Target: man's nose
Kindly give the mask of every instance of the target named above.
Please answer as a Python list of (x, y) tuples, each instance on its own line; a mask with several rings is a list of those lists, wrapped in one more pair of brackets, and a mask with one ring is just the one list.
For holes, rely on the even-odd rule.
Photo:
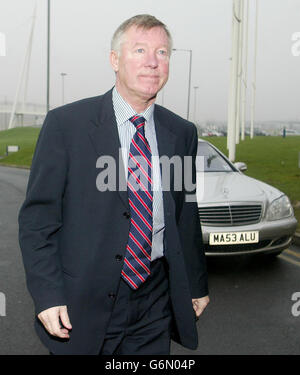
[(146, 66), (153, 68), (156, 68), (158, 65), (158, 61), (157, 54), (154, 52), (149, 52), (147, 55), (146, 62)]

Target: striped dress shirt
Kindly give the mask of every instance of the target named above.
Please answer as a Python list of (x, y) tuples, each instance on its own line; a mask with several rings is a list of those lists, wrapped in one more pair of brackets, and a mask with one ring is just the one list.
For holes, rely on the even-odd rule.
[[(164, 220), (163, 201), (162, 197), (161, 178), (159, 160), (154, 120), (154, 103), (143, 112), (138, 114), (146, 119), (145, 126), (145, 135), (151, 149), (152, 157), (153, 189), (153, 229), (152, 244), (151, 261), (164, 255), (163, 245), (164, 231), (165, 225)], [(128, 119), (137, 114), (135, 110), (124, 100), (115, 87), (114, 87), (112, 95), (113, 104), (118, 130), (120, 142), (122, 150), (122, 156), (124, 164), (125, 175), (126, 181), (128, 177), (128, 164), (129, 152), (131, 141), (136, 130), (135, 126)]]

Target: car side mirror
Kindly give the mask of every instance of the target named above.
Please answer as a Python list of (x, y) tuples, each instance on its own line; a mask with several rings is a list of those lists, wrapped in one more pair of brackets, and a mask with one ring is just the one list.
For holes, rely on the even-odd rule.
[(240, 171), (243, 172), (247, 170), (247, 166), (246, 163), (240, 162), (236, 162), (235, 164), (234, 162), (234, 166)]

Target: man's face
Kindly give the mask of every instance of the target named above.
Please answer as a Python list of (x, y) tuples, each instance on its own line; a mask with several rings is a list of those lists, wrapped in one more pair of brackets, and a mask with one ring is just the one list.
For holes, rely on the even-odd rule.
[(118, 55), (115, 51), (111, 51), (111, 63), (113, 68), (116, 73), (116, 86), (121, 95), (128, 100), (144, 100), (148, 101), (156, 96), (158, 92), (164, 85), (168, 79), (169, 63), (168, 38), (165, 31), (160, 27), (155, 27), (149, 30), (133, 26), (124, 33), (121, 45), (121, 51)]

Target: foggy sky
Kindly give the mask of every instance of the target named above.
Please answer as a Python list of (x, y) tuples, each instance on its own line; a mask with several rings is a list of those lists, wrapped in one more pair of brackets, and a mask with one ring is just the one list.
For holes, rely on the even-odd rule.
[[(114, 85), (114, 74), (109, 63), (110, 40), (113, 33), (122, 21), (136, 14), (147, 13), (154, 15), (166, 24), (171, 32), (174, 42), (174, 48), (193, 50), (190, 110), (190, 119), (194, 121), (194, 86), (199, 86), (197, 92), (196, 121), (215, 120), (227, 120), (227, 112), (231, 48), (232, 0), (129, 0), (125, 1), (79, 0), (51, 0), (51, 82), (50, 107), (56, 107), (62, 104), (61, 72), (67, 73), (65, 80), (65, 103), (83, 98), (102, 94)], [(257, 73), (256, 120), (300, 120), (300, 56), (293, 56), (291, 50), (293, 44), (292, 37), (293, 33), (300, 32), (300, 0), (259, 0), (258, 48), (257, 55)], [(0, 102), (14, 98), (28, 40), (35, 0), (0, 0), (0, 31), (6, 34), (6, 57), (0, 57)], [(37, 0), (38, 7), (31, 61), (27, 98), (29, 102), (46, 103), (46, 56), (47, 0)], [(186, 118), (189, 60), (189, 53), (176, 51), (171, 56), (170, 77), (164, 91), (164, 95), (159, 95), (157, 101), (182, 116)], [(253, 59), (254, 13), (255, 0), (250, 0), (248, 71), (247, 120), (250, 118), (250, 106)]]

